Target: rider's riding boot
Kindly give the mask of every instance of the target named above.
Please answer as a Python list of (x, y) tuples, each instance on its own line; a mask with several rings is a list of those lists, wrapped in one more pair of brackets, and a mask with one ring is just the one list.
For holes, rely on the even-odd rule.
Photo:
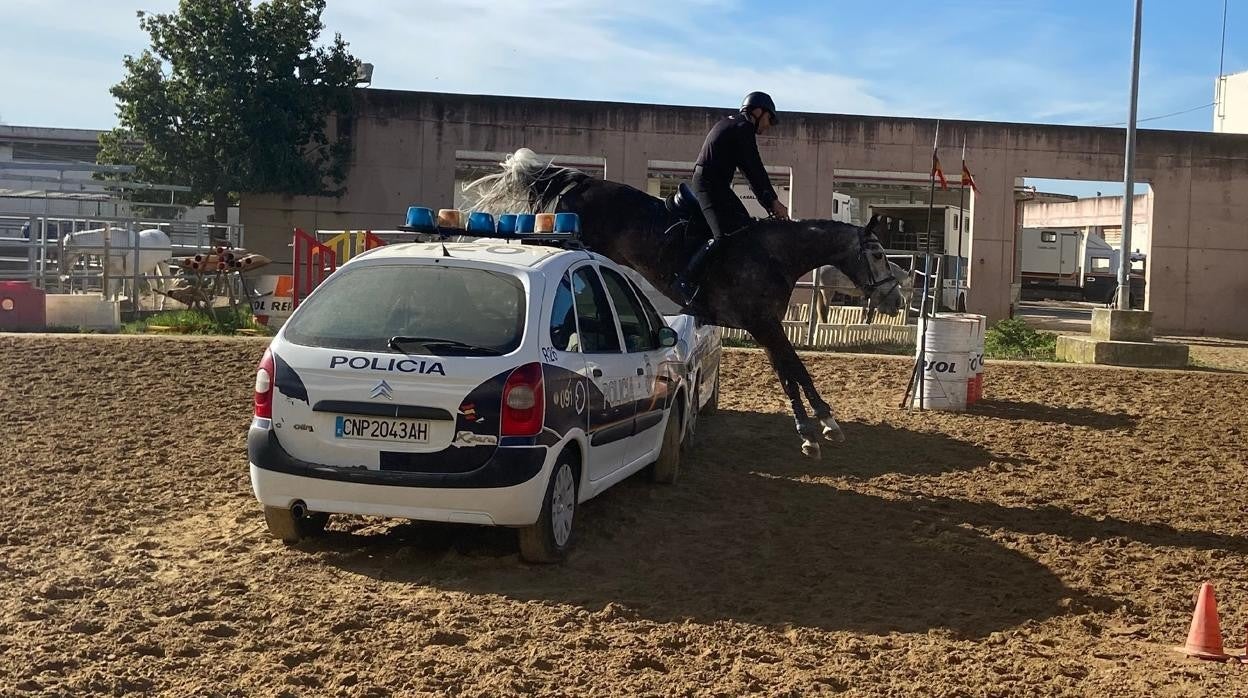
[(674, 290), (681, 295), (681, 300), (686, 306), (692, 303), (699, 289), (697, 282), (706, 259), (717, 241), (714, 237), (705, 242), (703, 246), (696, 251), (683, 271), (677, 274), (673, 284)]

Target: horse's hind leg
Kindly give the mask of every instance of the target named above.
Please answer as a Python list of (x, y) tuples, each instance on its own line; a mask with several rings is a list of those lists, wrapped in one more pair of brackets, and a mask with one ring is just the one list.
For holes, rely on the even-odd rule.
[(798, 376), (799, 371), (804, 372), (801, 362), (788, 339), (779, 325), (770, 324), (750, 331), (753, 336), (765, 350), (784, 392), (788, 398), (794, 417), (797, 432), (803, 441), (802, 450), (804, 455), (817, 458), (821, 455), (818, 438), (819, 427), (817, 422), (808, 416), (802, 400), (801, 386)]

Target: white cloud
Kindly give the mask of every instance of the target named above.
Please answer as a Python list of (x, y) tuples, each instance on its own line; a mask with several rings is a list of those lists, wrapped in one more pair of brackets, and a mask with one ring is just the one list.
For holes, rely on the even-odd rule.
[[(123, 75), (122, 56), (141, 52), (147, 43), (132, 6), (110, 0), (87, 2), (68, 0), (4, 0), (7, 23), (5, 39), (0, 45), (0, 103), (0, 119), (9, 124), (105, 129), (115, 124), (115, 105), (109, 90)], [(152, 11), (166, 11), (176, 6), (176, 0), (143, 0)]]
[[(331, 0), (324, 16), (327, 36), (341, 32), (357, 56), (376, 65), (374, 87), (380, 88), (667, 103), (733, 107), (747, 90), (771, 91), (781, 110), (1093, 124), (1120, 120), (1125, 112), (1125, 67), (1090, 63), (1087, 40), (1098, 31), (1070, 12), (1062, 15), (1016, 0), (988, 3), (966, 0), (899, 9), (870, 25), (855, 26), (838, 3), (808, 4), (797, 12), (740, 0), (412, 0)], [(0, 47), (0, 116), (5, 122), (107, 128), (115, 121), (109, 87), (120, 80), (122, 55), (141, 51), (147, 43), (130, 0), (2, 0), (5, 6), (6, 38)], [(1212, 88), (1211, 79), (1172, 74), (1162, 67), (1147, 74), (1141, 93), (1141, 115), (1165, 113), (1195, 105)], [(171, 11), (177, 0), (137, 0), (149, 12)]]
[[(865, 81), (850, 76), (795, 67), (759, 68), (771, 61), (757, 51), (730, 51), (730, 60), (686, 48), (684, 40), (699, 33), (699, 7), (644, 0), (627, 3), (601, 1), (503, 2), (429, 2), (417, 16), (393, 4), (331, 6), (325, 19), (348, 38), (368, 32), (369, 42), (354, 41), (352, 49), (357, 56), (376, 65), (375, 87), (473, 93), (549, 96), (735, 106), (745, 92), (757, 89), (769, 90), (784, 109), (810, 110), (879, 111), (886, 105), (870, 92)], [(747, 43), (747, 36), (717, 35), (716, 42), (727, 47)], [(639, 25), (674, 33), (677, 41), (661, 39), (638, 30)]]

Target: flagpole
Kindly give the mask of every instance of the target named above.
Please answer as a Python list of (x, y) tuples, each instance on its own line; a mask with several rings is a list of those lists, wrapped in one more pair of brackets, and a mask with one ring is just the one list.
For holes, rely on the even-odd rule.
[(955, 265), (955, 311), (959, 311), (958, 304), (962, 286), (961, 279), (963, 251), (963, 232), (967, 227), (965, 219), (965, 202), (966, 178), (965, 174), (967, 170), (966, 163), (966, 136), (964, 132), (961, 163), (963, 173), (960, 177), (959, 202), (957, 221), (958, 228), (956, 232), (958, 237), (957, 254)]
[(918, 398), (920, 411), (924, 410), (924, 392), (925, 376), (924, 365), (926, 350), (926, 336), (924, 320), (927, 316), (927, 303), (929, 290), (931, 283), (931, 223), (933, 215), (936, 172), (936, 157), (939, 135), (940, 121), (937, 120), (933, 145), (931, 169), (929, 175), (929, 203), (927, 221), (924, 279), (920, 307), (919, 348), (912, 376), (903, 403), (903, 407), (910, 402), (910, 387), (914, 386), (917, 377)]

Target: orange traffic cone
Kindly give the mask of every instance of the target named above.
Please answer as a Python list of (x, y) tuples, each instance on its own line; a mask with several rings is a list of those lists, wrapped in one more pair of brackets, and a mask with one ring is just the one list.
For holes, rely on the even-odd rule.
[(1191, 657), (1209, 660), (1226, 660), (1230, 658), (1224, 651), (1214, 592), (1212, 584), (1206, 582), (1201, 585), (1187, 640), (1185, 646), (1175, 649)]

